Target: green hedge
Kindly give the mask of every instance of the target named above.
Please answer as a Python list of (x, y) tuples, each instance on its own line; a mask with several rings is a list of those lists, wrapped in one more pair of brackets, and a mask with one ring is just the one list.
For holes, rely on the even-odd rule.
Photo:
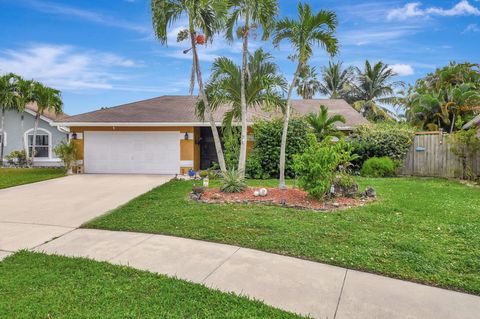
[[(283, 126), (283, 119), (275, 119), (273, 120), (265, 120), (257, 121), (253, 126), (253, 133), (255, 141), (253, 150), (249, 155), (247, 162), (246, 174), (253, 178), (277, 178), (279, 173), (279, 162), (281, 138)], [(307, 136), (309, 132), (309, 126), (303, 118), (291, 118), (289, 125), (286, 153), (286, 170), (285, 172), (287, 177), (294, 177), (293, 162), (293, 156), (304, 152), (308, 145)]]
[(378, 124), (371, 124), (358, 127), (349, 138), (349, 141), (353, 148), (353, 153), (359, 156), (357, 160), (354, 163), (357, 168), (362, 167), (363, 163), (370, 158), (375, 157), (388, 157), (394, 161), (399, 163), (403, 161), (409, 149), (413, 142), (415, 130), (409, 126), (395, 123), (380, 123)]

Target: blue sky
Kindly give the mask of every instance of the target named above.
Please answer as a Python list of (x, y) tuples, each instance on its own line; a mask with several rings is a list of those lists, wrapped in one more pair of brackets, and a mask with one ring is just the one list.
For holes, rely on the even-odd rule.
[[(0, 73), (15, 72), (27, 78), (33, 78), (62, 90), (66, 113), (75, 114), (100, 108), (167, 94), (181, 95), (188, 94), (188, 80), (191, 64), (190, 55), (181, 54), (189, 46), (175, 41), (175, 32), (186, 23), (180, 20), (172, 29), (168, 47), (161, 46), (152, 34), (148, 0), (101, 0), (91, 1), (69, 0), (0, 0)], [(397, 71), (399, 80), (412, 83), (416, 79), (453, 60), (480, 62), (480, 0), (429, 1), (352, 1), (310, 0), (312, 8), (335, 10), (339, 19), (338, 37), (341, 45), (341, 52), (335, 59), (343, 60), (345, 65), (361, 65), (365, 59), (385, 61)], [(229, 44), (219, 36), (212, 45), (201, 49), (202, 67), (206, 77), (209, 73), (210, 62), (217, 56), (227, 56), (237, 60), (240, 55), (240, 47), (238, 43)], [(273, 54), (283, 73), (290, 79), (295, 66), (287, 59), (290, 50), (287, 44), (275, 49), (269, 43), (254, 40), (251, 48), (263, 47)], [(280, 0), (280, 16), (295, 16), (297, 1)], [(318, 48), (310, 64), (320, 67), (326, 64), (330, 58)]]

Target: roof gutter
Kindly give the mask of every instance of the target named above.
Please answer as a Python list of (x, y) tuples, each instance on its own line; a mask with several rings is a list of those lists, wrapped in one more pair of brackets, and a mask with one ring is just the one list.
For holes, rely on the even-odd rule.
[[(190, 126), (208, 127), (210, 124), (206, 122), (55, 122), (51, 125), (57, 126), (72, 127), (167, 127)], [(222, 122), (216, 122), (215, 124), (218, 126), (222, 126)], [(247, 123), (248, 125), (252, 125), (254, 123)]]

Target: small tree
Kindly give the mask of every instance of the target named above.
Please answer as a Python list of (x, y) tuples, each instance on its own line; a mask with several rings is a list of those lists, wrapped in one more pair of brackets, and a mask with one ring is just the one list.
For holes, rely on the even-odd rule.
[(64, 164), (68, 174), (72, 174), (72, 166), (75, 160), (77, 159), (76, 148), (74, 143), (71, 139), (70, 142), (67, 142), (63, 141), (54, 148), (54, 151), (57, 156), (61, 159)]
[(319, 113), (310, 113), (306, 116), (306, 120), (313, 130), (319, 142), (329, 137), (338, 137), (342, 136), (342, 132), (341, 132), (334, 127), (337, 122), (346, 123), (346, 120), (344, 116), (340, 114), (335, 114), (329, 117), (328, 109), (325, 105), (321, 105)]
[(299, 178), (299, 184), (301, 188), (308, 192), (311, 197), (318, 199), (324, 198), (329, 191), (331, 187), (338, 169), (340, 165), (345, 165), (346, 162), (350, 161), (351, 155), (351, 147), (342, 140), (336, 143), (328, 142), (330, 141), (317, 142), (315, 135), (309, 134), (308, 140), (309, 145), (303, 154), (298, 154), (294, 156), (294, 168)]
[(466, 130), (458, 131), (450, 135), (449, 142), (452, 145), (451, 152), (460, 158), (462, 165), (462, 179), (472, 179), (474, 178), (472, 165), (474, 157), (480, 149), (480, 138), (476, 136), (477, 132), (476, 129)]

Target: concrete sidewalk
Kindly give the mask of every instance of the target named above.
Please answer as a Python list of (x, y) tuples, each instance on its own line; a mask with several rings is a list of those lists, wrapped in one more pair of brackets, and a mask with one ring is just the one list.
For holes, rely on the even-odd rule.
[(438, 319), (447, 318), (478, 319), (480, 312), (480, 297), (389, 278), (284, 256), (232, 246), (174, 237), (139, 233), (117, 232), (101, 230), (77, 229), (36, 248), (36, 251), (52, 254), (85, 257), (177, 277), (225, 291), (229, 291), (262, 300), (267, 304), (289, 311), (318, 318), (336, 318), (340, 319), (363, 318), (402, 318), (433, 318)]

